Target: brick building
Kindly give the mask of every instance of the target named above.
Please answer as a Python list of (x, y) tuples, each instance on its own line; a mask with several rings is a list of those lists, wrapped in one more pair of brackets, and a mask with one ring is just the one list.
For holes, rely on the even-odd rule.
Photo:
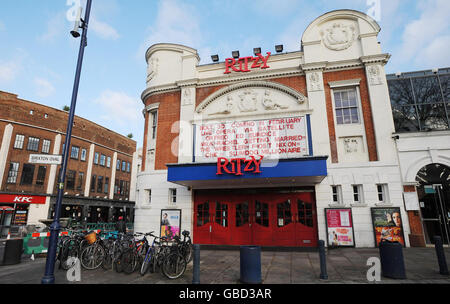
[[(56, 187), (61, 165), (54, 165), (30, 163), (30, 154), (62, 155), (68, 116), (67, 112), (21, 99), (16, 95), (0, 91), (0, 206), (4, 207), (2, 213), (2, 225), (39, 225), (39, 219), (52, 218), (57, 191)], [(133, 219), (135, 173), (137, 169), (136, 142), (128, 138), (80, 117), (75, 117), (63, 199), (62, 217), (69, 217), (78, 222), (108, 222), (114, 220), (122, 212), (126, 213), (129, 221)]]
[(200, 65), (197, 51), (191, 47), (162, 43), (151, 46), (145, 54), (148, 66), (147, 87), (141, 96), (145, 107), (145, 128), (141, 171), (138, 175), (135, 226), (138, 231), (168, 231), (160, 219), (167, 214), (172, 221), (169, 226), (173, 233), (183, 230), (191, 230), (195, 243), (229, 245), (249, 244), (271, 246), (316, 247), (319, 239), (328, 240), (328, 246), (374, 247), (383, 239), (397, 240), (409, 247), (410, 226), (403, 199), (403, 189), (394, 138), (395, 131), (384, 67), (391, 55), (382, 52), (377, 36), (381, 29), (373, 19), (363, 13), (351, 10), (338, 10), (324, 14), (312, 22), (303, 33), (300, 50), (288, 53), (254, 50), (254, 54), (236, 54), (222, 62)]

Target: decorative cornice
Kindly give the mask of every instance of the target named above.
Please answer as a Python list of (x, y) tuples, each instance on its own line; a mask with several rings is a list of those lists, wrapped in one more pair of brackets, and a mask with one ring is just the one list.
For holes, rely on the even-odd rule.
[(327, 67), (328, 63), (327, 61), (324, 61), (322, 62), (309, 63), (303, 64), (301, 65), (301, 69), (305, 72), (318, 71), (322, 71)]
[(360, 60), (364, 65), (378, 63), (387, 64), (390, 58), (391, 58), (391, 54), (385, 53), (387, 54), (383, 54), (364, 56), (360, 57)]
[(361, 79), (349, 79), (351, 80), (336, 81), (330, 82), (328, 83), (331, 89), (332, 88), (336, 88), (340, 87), (351, 86), (360, 85)]
[(200, 113), (209, 105), (214, 101), (220, 97), (230, 92), (240, 89), (252, 87), (261, 87), (274, 89), (285, 93), (293, 97), (299, 101), (299, 103), (303, 103), (307, 101), (307, 97), (295, 90), (291, 88), (275, 82), (267, 81), (246, 81), (248, 82), (243, 82), (231, 85), (227, 87), (221, 89), (209, 96), (197, 107), (196, 112)]

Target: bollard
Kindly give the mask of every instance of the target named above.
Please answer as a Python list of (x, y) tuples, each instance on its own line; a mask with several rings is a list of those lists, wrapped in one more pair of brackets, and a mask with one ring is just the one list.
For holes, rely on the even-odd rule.
[(323, 280), (328, 280), (327, 267), (327, 260), (325, 254), (325, 241), (319, 241), (319, 249), (320, 267), (320, 279)]
[(193, 247), (194, 252), (193, 253), (193, 277), (192, 284), (200, 284), (200, 245), (196, 244), (194, 244)]
[(446, 261), (445, 252), (444, 252), (442, 240), (440, 236), (435, 236), (434, 238), (435, 244), (435, 248), (438, 260), (438, 262), (440, 270), (440, 274), (443, 275), (449, 275), (449, 273)]
[(262, 284), (261, 265), (261, 246), (240, 246), (240, 282), (246, 284)]

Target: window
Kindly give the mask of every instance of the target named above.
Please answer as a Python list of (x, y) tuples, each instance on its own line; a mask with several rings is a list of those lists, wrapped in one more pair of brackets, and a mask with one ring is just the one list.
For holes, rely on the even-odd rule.
[(124, 181), (122, 180), (120, 180), (119, 185), (119, 194), (122, 195), (123, 195), (125, 190), (124, 187)]
[(69, 170), (67, 173), (66, 178), (66, 189), (69, 190), (74, 190), (75, 186), (76, 175), (76, 171)]
[(108, 192), (109, 188), (109, 179), (107, 176), (105, 179), (104, 190), (104, 192), (106, 195), (109, 191)]
[(120, 193), (119, 186), (119, 181), (117, 178), (115, 181), (114, 192), (114, 194), (118, 194)]
[(92, 176), (91, 185), (91, 192), (95, 192), (96, 180), (96, 175), (94, 175)]
[(107, 157), (107, 161), (106, 164), (107, 168), (110, 168), (111, 166), (111, 157)]
[(337, 124), (356, 124), (360, 123), (358, 107), (358, 103), (356, 90), (354, 87), (353, 89), (339, 90), (334, 92), (335, 106), (336, 114), (336, 118)]
[(152, 120), (152, 139), (156, 139), (157, 124), (158, 116), (157, 111), (153, 111), (155, 112), (151, 112)]
[(288, 225), (291, 224), (292, 220), (291, 209), (291, 204), (290, 200), (285, 201), (285, 202), (277, 204), (277, 223), (278, 227), (283, 227)]
[(386, 184), (377, 184), (377, 193), (378, 201), (383, 203), (387, 203), (388, 201), (388, 185)]
[(177, 189), (173, 188), (174, 189), (169, 189), (169, 204), (171, 205), (175, 205), (177, 200)]
[(131, 163), (127, 162), (127, 172), (130, 173), (130, 164)]
[(148, 204), (151, 204), (152, 200), (152, 192), (149, 188), (149, 190), (147, 190)]
[(126, 170), (126, 162), (124, 161), (122, 161), (122, 171), (125, 172)]
[(17, 181), (18, 174), (19, 168), (19, 163), (13, 162), (11, 162), (10, 165), (7, 181), (8, 184), (15, 184)]
[(339, 185), (334, 185), (336, 186), (332, 186), (333, 203), (336, 204), (341, 204), (343, 203), (342, 196), (342, 187)]
[(87, 150), (86, 149), (82, 149), (81, 151), (81, 155), (80, 160), (82, 161), (86, 161)]
[(16, 135), (15, 143), (14, 144), (14, 148), (17, 149), (23, 149), (23, 147), (25, 136), (23, 135)]
[(120, 165), (121, 161), (119, 160), (117, 160), (116, 166), (116, 170), (120, 170)]
[(106, 164), (106, 156), (102, 154), (101, 153), (100, 160), (100, 164), (101, 166), (105, 166)]
[(79, 157), (79, 152), (80, 148), (75, 146), (72, 146), (71, 153), (71, 159), (78, 159)]
[(82, 190), (84, 178), (84, 172), (79, 172), (78, 177), (78, 183), (77, 190)]
[(103, 191), (103, 176), (98, 176), (97, 187), (97, 193), (102, 193)]
[(354, 199), (353, 199), (355, 203), (363, 203), (363, 196), (362, 185), (353, 185), (353, 195)]
[(42, 153), (47, 154), (50, 152), (50, 148), (51, 142), (50, 140), (43, 140), (42, 151)]
[(29, 137), (28, 142), (27, 150), (37, 152), (39, 151), (39, 143), (40, 139), (39, 138)]
[(98, 164), (99, 162), (99, 154), (100, 153), (96, 152), (94, 158), (94, 164)]
[(20, 185), (32, 185), (34, 174), (35, 166), (30, 164), (24, 164), (22, 172), (21, 181)]
[(47, 167), (45, 166), (39, 166), (38, 171), (36, 182), (36, 185), (40, 185), (40, 186), (44, 185), (46, 175), (46, 171)]

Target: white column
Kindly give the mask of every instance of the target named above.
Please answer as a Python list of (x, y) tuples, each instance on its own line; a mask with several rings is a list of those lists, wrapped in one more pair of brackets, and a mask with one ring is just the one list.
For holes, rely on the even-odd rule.
[(193, 126), (190, 121), (194, 115), (195, 109), (196, 91), (195, 86), (191, 86), (182, 88), (181, 94), (180, 121), (178, 128), (174, 127), (172, 128), (172, 132), (179, 132), (178, 143), (178, 163), (191, 163), (193, 158)]
[(137, 151), (133, 153), (133, 157), (131, 169), (130, 191), (129, 198), (130, 201), (135, 201), (136, 199), (136, 186), (137, 178), (138, 170), (137, 172), (138, 157), (138, 153)]
[(85, 186), (84, 195), (85, 197), (89, 197), (92, 171), (95, 148), (95, 144), (91, 144), (89, 150), (88, 167), (86, 175), (86, 179)]
[(7, 162), (10, 144), (11, 144), (11, 140), (14, 127), (13, 128), (12, 124), (8, 124), (5, 128), (1, 145), (0, 150), (0, 188), (3, 183), (3, 179), (5, 175), (5, 173)]
[[(49, 196), (53, 193), (54, 189), (57, 171), (57, 165), (50, 165), (50, 171), (47, 185), (46, 194), (50, 195), (47, 196), (45, 205), (30, 205), (28, 216), (27, 225), (42, 225), (39, 220), (48, 218), (48, 212), (50, 208), (50, 203), (51, 197)], [(55, 136), (53, 150), (53, 155), (58, 155), (61, 148), (62, 137), (59, 133)]]
[(116, 174), (117, 162), (117, 152), (114, 152), (113, 156), (113, 160), (111, 168), (111, 178), (109, 194), (109, 199), (113, 199), (114, 197), (115, 178)]

